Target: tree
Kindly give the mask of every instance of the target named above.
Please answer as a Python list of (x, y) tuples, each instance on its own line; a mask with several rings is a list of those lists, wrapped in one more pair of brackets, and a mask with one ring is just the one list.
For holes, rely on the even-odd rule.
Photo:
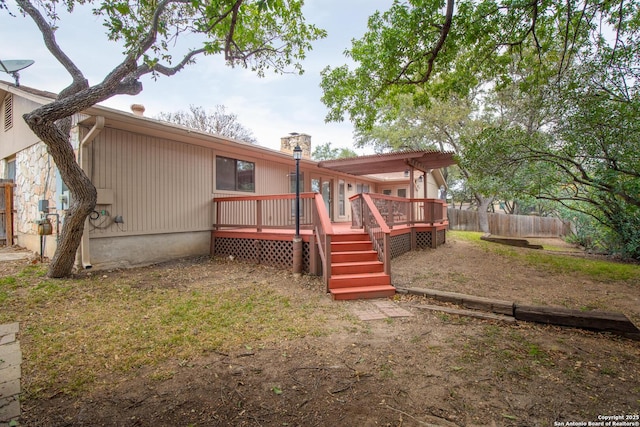
[(174, 123), (205, 132), (224, 136), (257, 145), (257, 141), (252, 132), (237, 121), (237, 115), (232, 113), (227, 113), (225, 105), (217, 105), (214, 111), (207, 112), (201, 107), (190, 105), (189, 111), (166, 112), (162, 112), (156, 117), (160, 120)]
[(393, 112), (400, 94), (412, 94), (416, 103), (428, 106), (432, 99), (445, 99), (451, 94), (465, 95), (482, 84), (500, 85), (509, 82), (514, 57), (521, 56), (521, 62), (531, 69), (525, 83), (532, 89), (552, 76), (558, 81), (579, 56), (584, 57), (599, 51), (610, 33), (614, 35), (617, 46), (634, 42), (624, 39), (624, 34), (634, 30), (639, 12), (635, 2), (589, 2), (581, 0), (550, 0), (542, 2), (523, 2), (516, 0), (445, 0), (414, 0), (406, 3), (396, 0), (388, 11), (376, 13), (369, 18), (367, 33), (360, 39), (352, 41), (352, 47), (345, 53), (358, 65), (352, 70), (346, 65), (334, 68), (327, 67), (322, 73), (323, 102), (330, 108), (326, 120), (341, 121), (347, 114), (357, 128), (370, 128), (380, 117), (381, 112)]
[(312, 154), (312, 158), (317, 161), (336, 159), (343, 158), (357, 157), (357, 153), (351, 149), (343, 147), (341, 148), (331, 148), (331, 142), (327, 142), (318, 146), (314, 149)]
[[(431, 0), (417, 0), (409, 2), (395, 2), (388, 12), (375, 14), (369, 19), (368, 32), (359, 40), (355, 40), (347, 53), (358, 65), (352, 70), (346, 66), (324, 69), (321, 87), (324, 91), (323, 100), (330, 109), (326, 120), (342, 121), (347, 114), (359, 130), (368, 130), (389, 117), (397, 117), (402, 97), (410, 95), (414, 105), (429, 108), (436, 102), (454, 96), (465, 97), (474, 91), (485, 90), (497, 96), (482, 100), (502, 109), (491, 111), (491, 106), (483, 105), (487, 114), (483, 118), (487, 125), (476, 141), (486, 154), (465, 165), (474, 172), (472, 186), (489, 195), (494, 188), (506, 185), (514, 192), (528, 184), (532, 195), (534, 188), (552, 191), (573, 188), (576, 184), (561, 186), (568, 169), (578, 182), (584, 173), (592, 177), (601, 198), (606, 194), (617, 194), (616, 202), (607, 205), (616, 207), (616, 218), (623, 217), (628, 206), (629, 193), (610, 183), (603, 186), (602, 179), (611, 174), (612, 168), (595, 167), (627, 157), (619, 149), (609, 150), (614, 155), (587, 161), (584, 154), (600, 152), (580, 140), (578, 133), (568, 133), (561, 123), (570, 123), (574, 114), (584, 115), (587, 109), (609, 108), (580, 100), (590, 91), (581, 84), (581, 77), (593, 81), (599, 97), (616, 101), (624, 98), (619, 93), (634, 87), (637, 79), (640, 9), (636, 1), (600, 2), (550, 0), (543, 2), (446, 0), (446, 10), (442, 14), (442, 2)], [(544, 157), (539, 151), (516, 162), (507, 163), (521, 148), (546, 146)], [(564, 152), (567, 163), (557, 162), (558, 150), (566, 149), (569, 134), (575, 148)], [(624, 182), (632, 181), (628, 188), (637, 188), (636, 178), (618, 176)], [(586, 161), (589, 167), (580, 169), (576, 158)], [(607, 122), (591, 118), (590, 123), (608, 126)], [(606, 216), (605, 203), (600, 203), (599, 213)], [(552, 179), (557, 185), (544, 186)]]
[(438, 148), (442, 151), (453, 151), (458, 159), (458, 168), (456, 178), (458, 182), (454, 183), (449, 180), (449, 169), (445, 167), (443, 175), (452, 188), (455, 196), (467, 198), (470, 194), (477, 204), (480, 227), (483, 232), (489, 232), (488, 209), (494, 199), (501, 191), (500, 187), (475, 185), (470, 181), (472, 169), (463, 162), (466, 141), (472, 141), (481, 130), (483, 125), (482, 121), (472, 118), (478, 109), (474, 97), (457, 98), (453, 97), (447, 101), (431, 101), (429, 109), (422, 105), (414, 105), (412, 96), (402, 95), (397, 101), (394, 114), (384, 114), (377, 124), (368, 129), (361, 129), (356, 131), (358, 146), (373, 146), (377, 151), (418, 150)]
[[(268, 68), (280, 73), (290, 68), (302, 72), (300, 62), (311, 47), (310, 42), (325, 35), (324, 31), (306, 23), (301, 10), (303, 0), (221, 0), (211, 1), (189, 0), (127, 1), (53, 0), (15, 0), (21, 12), (33, 19), (42, 34), (47, 49), (64, 67), (72, 78), (72, 83), (60, 92), (57, 99), (25, 115), (24, 119), (35, 134), (44, 142), (72, 196), (73, 201), (65, 217), (59, 243), (48, 271), (49, 277), (64, 277), (71, 273), (77, 249), (80, 243), (86, 217), (93, 211), (96, 203), (96, 189), (76, 161), (69, 137), (72, 116), (115, 95), (135, 95), (142, 91), (141, 77), (148, 74), (154, 77), (174, 75), (201, 55), (223, 55), (227, 65), (249, 68), (262, 77)], [(59, 18), (56, 9), (64, 6), (70, 11), (84, 4), (92, 4), (94, 15), (102, 17), (109, 39), (122, 44), (124, 48), (122, 62), (106, 74), (104, 81), (90, 85), (82, 72), (57, 43), (55, 33)], [(189, 35), (201, 44), (185, 52), (170, 53), (169, 48), (179, 37)]]

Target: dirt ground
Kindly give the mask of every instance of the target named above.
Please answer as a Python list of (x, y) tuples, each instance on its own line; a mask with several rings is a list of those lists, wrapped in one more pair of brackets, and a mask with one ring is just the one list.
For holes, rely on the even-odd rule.
[[(248, 345), (227, 353), (212, 353), (187, 362), (175, 360), (166, 362), (167, 378), (152, 377), (144, 367), (128, 376), (102, 378), (97, 391), (80, 397), (54, 393), (47, 398), (23, 401), (21, 425), (30, 426), (534, 426), (585, 425), (608, 416), (624, 416), (636, 427), (640, 410), (640, 343), (606, 334), (522, 322), (512, 324), (444, 314), (417, 308), (421, 303), (435, 304), (414, 296), (398, 295), (393, 301), (413, 316), (361, 322), (353, 313), (372, 304), (366, 301), (334, 302), (324, 295), (321, 280), (307, 276), (296, 279), (288, 273), (247, 264), (226, 264), (226, 271), (240, 279), (249, 277), (292, 297), (294, 304), (320, 296), (330, 334)], [(528, 266), (516, 259), (488, 252), (466, 241), (450, 239), (442, 248), (408, 253), (393, 261), (393, 283), (400, 287), (424, 287), (533, 304), (620, 311), (640, 325), (640, 277), (623, 283), (604, 283), (575, 275), (560, 275)], [(215, 263), (202, 258), (174, 263), (166, 274), (167, 265), (117, 272), (121, 275), (148, 275), (156, 281), (175, 281), (178, 275), (204, 281)], [(5, 263), (0, 274), (6, 274), (20, 262)]]

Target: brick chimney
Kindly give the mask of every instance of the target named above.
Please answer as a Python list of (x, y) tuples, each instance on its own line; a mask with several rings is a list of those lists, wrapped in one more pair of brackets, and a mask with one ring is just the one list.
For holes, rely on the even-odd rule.
[(303, 133), (301, 134), (293, 132), (286, 136), (281, 138), (281, 151), (292, 154), (295, 147), (299, 145), (302, 150), (302, 157), (307, 159), (311, 159), (311, 136)]

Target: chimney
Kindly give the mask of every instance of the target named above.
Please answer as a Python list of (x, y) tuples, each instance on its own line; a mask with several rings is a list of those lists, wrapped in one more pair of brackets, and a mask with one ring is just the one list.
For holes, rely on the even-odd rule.
[(292, 154), (295, 147), (299, 145), (302, 150), (302, 157), (307, 159), (311, 159), (311, 136), (303, 133), (301, 134), (292, 131), (289, 135), (281, 138), (281, 151), (283, 152)]
[(132, 113), (137, 116), (143, 117), (144, 115), (145, 109), (144, 105), (140, 104), (132, 104), (130, 108), (131, 108)]

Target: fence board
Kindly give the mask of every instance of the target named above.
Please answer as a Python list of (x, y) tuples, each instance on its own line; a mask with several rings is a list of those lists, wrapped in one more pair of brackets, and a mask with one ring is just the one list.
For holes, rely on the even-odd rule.
[[(567, 235), (569, 231), (569, 226), (559, 218), (504, 214), (496, 213), (488, 213), (489, 219), (489, 230), (491, 234), (508, 237), (561, 237)], [(477, 211), (464, 210), (449, 208), (447, 212), (449, 220), (449, 229), (453, 230), (476, 231), (480, 231), (478, 215)]]

